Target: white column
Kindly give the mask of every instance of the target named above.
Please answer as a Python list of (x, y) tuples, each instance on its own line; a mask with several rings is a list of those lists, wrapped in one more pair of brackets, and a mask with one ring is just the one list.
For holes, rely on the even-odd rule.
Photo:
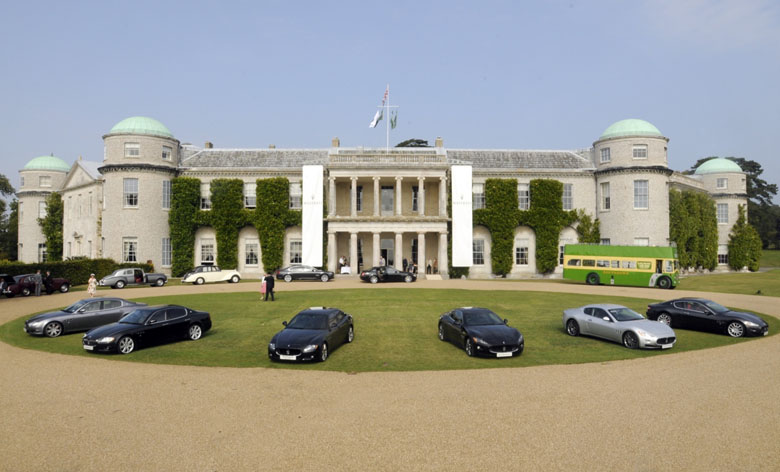
[(357, 270), (358, 262), (358, 249), (357, 245), (358, 235), (356, 232), (350, 232), (350, 256), (349, 263), (353, 274), (355, 274)]
[(351, 193), (350, 210), (350, 214), (352, 218), (357, 216), (356, 204), (357, 194), (357, 187), (356, 183), (357, 181), (357, 177), (350, 177), (351, 183)]
[(378, 266), (381, 254), (380, 249), (380, 233), (373, 233), (372, 248), (372, 266)]
[(395, 264), (395, 268), (399, 270), (403, 270), (403, 266), (402, 262), (403, 256), (403, 233), (395, 233), (395, 261), (394, 259)]
[(374, 216), (376, 217), (380, 215), (380, 177), (373, 177), (374, 187), (373, 186), (374, 191), (373, 196), (374, 194)]
[(422, 177), (418, 177), (418, 216), (425, 216), (425, 191), (424, 187), (425, 177), (420, 176)]
[(447, 184), (447, 180), (446, 176), (440, 177), (439, 196), (439, 217), (447, 217), (447, 196), (446, 192)]
[(439, 273), (442, 277), (447, 278), (448, 270), (448, 252), (447, 248), (448, 244), (448, 236), (447, 232), (440, 232), (439, 237), (439, 252), (438, 265)]
[(336, 233), (328, 230), (328, 271), (336, 272), (338, 256), (337, 255), (336, 237)]
[(336, 212), (336, 192), (335, 177), (329, 177), (329, 190), (328, 199), (329, 197), (328, 206), (328, 216), (331, 217), (335, 216)]
[(395, 184), (396, 195), (395, 210), (395, 215), (399, 217), (402, 213), (402, 201), (401, 197), (403, 177), (400, 176), (395, 178), (396, 183)]
[(426, 278), (425, 276), (427, 264), (426, 254), (425, 247), (425, 233), (418, 233), (418, 278)]

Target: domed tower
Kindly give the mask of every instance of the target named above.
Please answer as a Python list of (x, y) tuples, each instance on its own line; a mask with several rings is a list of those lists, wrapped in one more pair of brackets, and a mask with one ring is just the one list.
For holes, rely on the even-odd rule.
[(651, 123), (638, 119), (625, 119), (617, 122), (608, 127), (594, 144), (594, 152), (598, 216), (601, 222), (601, 237), (613, 245), (643, 245), (664, 246), (669, 244), (669, 221), (668, 180), (672, 173), (667, 164), (667, 149), (668, 139)]
[(45, 239), (37, 219), (46, 215), (45, 199), (53, 192), (61, 190), (70, 167), (66, 162), (54, 155), (37, 157), (28, 162), (20, 172), (20, 186), (17, 196), (19, 203), (18, 236), (18, 260), (27, 263), (43, 261), (47, 252)]
[(179, 143), (166, 126), (154, 119), (146, 117), (132, 117), (120, 121), (104, 137), (104, 161), (99, 170), (104, 178), (104, 195), (101, 227), (103, 255), (121, 262), (138, 263), (152, 262), (157, 270), (166, 271), (171, 263), (171, 254), (168, 221), (168, 215), (171, 204), (171, 180), (175, 177), (179, 161)]
[(731, 230), (738, 217), (738, 206), (743, 205), (747, 214), (747, 205), (748, 201), (746, 185), (746, 175), (738, 164), (731, 160), (723, 158), (714, 158), (703, 163), (695, 171), (695, 176), (700, 179), (711, 196), (715, 200), (718, 225), (718, 265), (726, 265), (728, 261), (728, 241)]

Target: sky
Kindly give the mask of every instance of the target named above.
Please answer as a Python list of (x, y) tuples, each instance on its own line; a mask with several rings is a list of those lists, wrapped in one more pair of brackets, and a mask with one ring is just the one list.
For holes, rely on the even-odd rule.
[(79, 157), (101, 162), (103, 154), (102, 136), (121, 120), (131, 116), (150, 116), (164, 123), (181, 142), (230, 148), (327, 148), (336, 136), (344, 147), (385, 147), (385, 127), (368, 128), (388, 83), (391, 103), (398, 106), (398, 126), (390, 135), (390, 146), (411, 137), (433, 141), (440, 135), (446, 148), (519, 149), (588, 149), (610, 124), (625, 118), (641, 118), (654, 124), (669, 139), (669, 167), (683, 171), (704, 156), (739, 156), (761, 163), (766, 181), (780, 184), (780, 160), (776, 149), (780, 118), (780, 4), (777, 0), (495, 1), (293, 1), (79, 2), (67, 2), (6, 2), (0, 16), (0, 171), (18, 188), (20, 168), (37, 156), (54, 154), (70, 164)]

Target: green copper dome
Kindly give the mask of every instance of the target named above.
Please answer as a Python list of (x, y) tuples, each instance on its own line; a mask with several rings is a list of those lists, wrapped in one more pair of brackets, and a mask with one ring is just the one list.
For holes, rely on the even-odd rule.
[(698, 175), (718, 173), (732, 173), (737, 172), (741, 173), (743, 172), (740, 166), (735, 162), (729, 159), (723, 158), (715, 158), (707, 161), (702, 164), (695, 170), (695, 174)]
[(108, 134), (139, 134), (159, 136), (173, 138), (172, 134), (168, 128), (160, 122), (152, 118), (136, 116), (124, 119), (115, 125)]
[(600, 140), (619, 137), (630, 136), (644, 136), (663, 137), (662, 133), (653, 125), (646, 121), (639, 119), (626, 119), (617, 122), (608, 127), (602, 134), (599, 139)]
[(49, 156), (42, 156), (34, 158), (26, 164), (22, 170), (42, 170), (68, 172), (70, 170), (70, 166), (64, 161), (56, 156), (51, 155)]

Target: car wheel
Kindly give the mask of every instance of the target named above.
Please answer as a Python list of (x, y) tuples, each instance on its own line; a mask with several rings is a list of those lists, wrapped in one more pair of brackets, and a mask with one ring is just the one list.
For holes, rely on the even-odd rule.
[(120, 289), (124, 288), (125, 284), (125, 282), (121, 280), (119, 281), (117, 281), (115, 285), (115, 288)]
[(57, 337), (61, 335), (63, 331), (63, 327), (60, 323), (56, 322), (52, 322), (47, 324), (44, 328), (44, 334), (48, 337), (52, 338)]
[(467, 338), (465, 346), (465, 350), (466, 352), (469, 357), (473, 357), (475, 354), (473, 341), (469, 338)]
[(290, 282), (292, 281), (292, 276), (289, 274), (288, 274), (284, 276), (284, 281), (289, 283)]
[(28, 297), (31, 293), (30, 289), (25, 287), (25, 288), (22, 289), (21, 294), (26, 297), (27, 295)]
[(160, 278), (156, 280), (155, 285), (159, 287), (161, 287), (165, 284), (165, 280), (161, 278)]
[(371, 282), (369, 283), (376, 284), (378, 281), (378, 277), (376, 276), (371, 276), (369, 280)]
[(672, 322), (672, 318), (669, 314), (664, 312), (664, 313), (659, 314), (657, 318), (657, 321), (671, 327)]
[(671, 280), (667, 277), (662, 277), (657, 281), (657, 286), (661, 289), (670, 289), (671, 287)]
[(198, 277), (195, 282), (196, 285), (200, 285), (204, 284), (205, 280), (201, 277)]
[(321, 281), (324, 282), (328, 282), (329, 280), (329, 278), (327, 274), (323, 274), (320, 278)]
[(627, 331), (623, 336), (623, 345), (627, 348), (631, 349), (635, 349), (639, 347), (639, 343), (637, 335), (631, 331)]
[(120, 354), (127, 354), (131, 353), (134, 349), (135, 345), (134, 344), (134, 340), (129, 336), (123, 336), (118, 343), (118, 350)]
[(730, 323), (727, 328), (727, 334), (732, 337), (738, 338), (743, 336), (745, 332), (745, 328), (743, 324), (735, 321)]
[(576, 320), (572, 319), (569, 319), (566, 324), (566, 329), (567, 333), (571, 336), (578, 336), (580, 333), (580, 329), (578, 324)]
[(233, 275), (230, 280), (231, 283), (238, 283), (240, 281), (240, 277), (237, 275)]
[(65, 283), (64, 283), (60, 286), (59, 290), (61, 293), (65, 293), (69, 292), (69, 288), (70, 288), (69, 284)]
[(441, 341), (443, 341), (445, 340), (444, 329), (442, 324), (440, 323), (438, 326), (438, 336)]
[(599, 275), (595, 273), (589, 273), (586, 278), (586, 283), (590, 285), (598, 285), (600, 282)]
[(353, 326), (350, 326), (349, 329), (347, 336), (346, 342), (349, 343), (353, 342), (354, 338), (354, 330)]
[(202, 331), (203, 333), (201, 326), (198, 324), (191, 324), (188, 330), (188, 339), (194, 341), (200, 339), (202, 336)]
[(328, 356), (328, 347), (327, 343), (323, 343), (322, 347), (320, 351), (319, 361), (321, 362), (325, 362), (327, 360)]
[(413, 277), (410, 275), (406, 275), (404, 279), (405, 282), (407, 283), (411, 283), (413, 281)]

